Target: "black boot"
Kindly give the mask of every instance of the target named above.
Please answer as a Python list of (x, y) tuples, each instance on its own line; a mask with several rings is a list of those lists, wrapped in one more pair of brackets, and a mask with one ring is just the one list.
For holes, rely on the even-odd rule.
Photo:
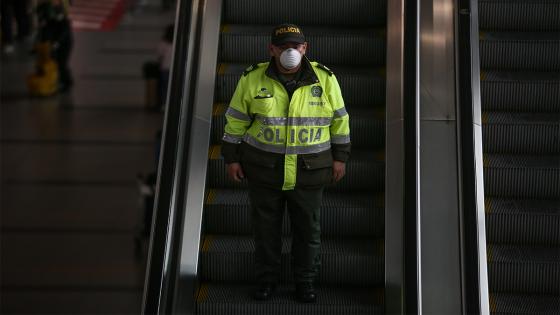
[(316, 300), (316, 295), (317, 297), (316, 291), (312, 282), (299, 282), (297, 283), (296, 284), (296, 297), (299, 302), (306, 303), (314, 303)]
[(263, 283), (259, 285), (259, 287), (255, 290), (254, 295), (254, 299), (262, 301), (270, 299), (276, 288), (276, 285), (273, 283)]

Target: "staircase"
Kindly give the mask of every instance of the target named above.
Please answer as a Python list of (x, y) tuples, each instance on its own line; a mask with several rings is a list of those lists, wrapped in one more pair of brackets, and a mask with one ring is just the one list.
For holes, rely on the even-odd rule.
[(560, 1), (542, 0), (479, 0), (481, 78), (484, 166), (488, 268), (491, 312), (495, 314), (560, 314)]
[[(369, 314), (383, 313), (384, 308), (384, 203), (385, 75), (384, 71), (385, 47), (386, 0), (306, 1), (291, 0), (277, 1), (249, 0), (242, 1), (224, 0), (215, 96), (203, 223), (203, 239), (199, 262), (199, 286), (196, 299), (196, 312), (200, 314)], [(353, 149), (351, 158), (347, 165), (347, 175), (342, 181), (326, 190), (321, 210), (322, 238), (322, 265), (318, 280), (318, 298), (315, 304), (300, 304), (294, 300), (290, 258), (290, 233), (289, 220), (285, 219), (282, 258), (281, 286), (272, 299), (266, 302), (253, 301), (252, 294), (255, 284), (253, 261), (254, 245), (251, 234), (250, 210), (246, 183), (237, 184), (227, 179), (224, 162), (220, 155), (220, 144), (225, 122), (224, 114), (242, 71), (251, 64), (270, 60), (267, 49), (273, 26), (287, 21), (301, 26), (309, 45), (307, 56), (324, 64), (333, 70), (339, 81), (349, 114)]]

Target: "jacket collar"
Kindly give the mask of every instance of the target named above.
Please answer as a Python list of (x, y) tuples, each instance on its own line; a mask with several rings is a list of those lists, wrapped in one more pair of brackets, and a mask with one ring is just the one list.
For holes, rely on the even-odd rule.
[[(319, 80), (315, 73), (311, 64), (308, 58), (304, 55), (302, 59), (302, 63), (297, 75), (298, 81), (297, 85), (298, 87), (315, 84), (319, 82)], [(274, 57), (271, 57), (268, 67), (265, 72), (267, 76), (283, 84), (283, 81), (280, 79), (279, 74)]]

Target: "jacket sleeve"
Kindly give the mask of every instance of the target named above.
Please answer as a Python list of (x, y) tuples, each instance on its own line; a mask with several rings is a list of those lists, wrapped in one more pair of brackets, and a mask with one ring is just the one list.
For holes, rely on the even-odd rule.
[(226, 124), (222, 141), (222, 148), (221, 153), (224, 158), (226, 164), (237, 162), (240, 160), (239, 148), (245, 134), (252, 122), (249, 110), (249, 106), (251, 99), (250, 91), (247, 90), (247, 76), (242, 76), (237, 86), (228, 108), (225, 114)]
[(347, 161), (350, 155), (351, 145), (350, 139), (349, 116), (346, 110), (339, 85), (336, 77), (332, 74), (329, 81), (327, 96), (331, 105), (333, 108), (333, 119), (330, 128), (331, 147), (334, 160), (345, 162)]

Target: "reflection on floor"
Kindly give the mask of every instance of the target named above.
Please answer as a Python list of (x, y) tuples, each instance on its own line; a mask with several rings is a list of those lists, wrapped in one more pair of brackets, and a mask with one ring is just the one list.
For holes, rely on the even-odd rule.
[(72, 64), (76, 85), (70, 93), (43, 99), (27, 97), (25, 77), (33, 67), (32, 58), (28, 53), (28, 47), (18, 46), (15, 55), (2, 56), (1, 67), (0, 141), (1, 145), (1, 259), (1, 291), (0, 314), (32, 313), (85, 314), (137, 314), (140, 310), (146, 251), (135, 252), (135, 238), (142, 223), (143, 209), (136, 181), (137, 172), (149, 173), (154, 167), (154, 137), (162, 122), (163, 114), (144, 109), (144, 82), (142, 76), (142, 62), (155, 59), (155, 48), (166, 24), (173, 22), (174, 12), (161, 12), (158, 1), (137, 1), (142, 5), (127, 13), (114, 32), (76, 32)]

